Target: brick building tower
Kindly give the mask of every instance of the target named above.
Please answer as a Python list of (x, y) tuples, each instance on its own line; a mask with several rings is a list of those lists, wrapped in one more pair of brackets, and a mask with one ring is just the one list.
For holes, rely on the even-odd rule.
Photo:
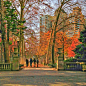
[[(84, 28), (83, 24), (85, 23), (85, 19), (84, 16), (81, 11), (81, 8), (77, 7), (73, 8), (73, 9), (72, 13), (69, 14), (69, 18), (70, 17), (72, 18), (68, 20), (70, 21), (67, 23), (75, 23), (70, 25), (69, 26), (68, 31), (66, 33), (68, 37), (73, 37), (71, 36), (76, 35), (77, 38), (79, 38), (79, 32), (81, 32)], [(75, 16), (73, 17), (70, 16)]]

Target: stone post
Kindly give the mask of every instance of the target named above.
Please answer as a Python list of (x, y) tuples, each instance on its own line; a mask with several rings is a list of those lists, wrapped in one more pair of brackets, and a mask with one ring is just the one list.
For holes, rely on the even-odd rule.
[(64, 70), (64, 59), (63, 55), (62, 48), (58, 48), (58, 52), (59, 56), (57, 58), (57, 70)]
[(14, 52), (13, 59), (12, 70), (19, 70), (19, 61), (18, 52), (18, 48), (16, 48), (18, 47), (14, 48)]

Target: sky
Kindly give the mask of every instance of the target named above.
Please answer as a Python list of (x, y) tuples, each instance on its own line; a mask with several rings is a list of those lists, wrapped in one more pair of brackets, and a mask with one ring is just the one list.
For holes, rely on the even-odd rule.
[[(80, 6), (82, 10), (83, 15), (85, 15), (86, 17), (86, 0), (72, 0), (72, 2), (76, 3), (78, 1), (81, 5), (81, 1), (83, 3), (84, 1), (85, 5)], [(51, 5), (54, 9), (54, 11), (58, 8), (57, 3), (58, 5), (58, 0), (50, 0), (51, 4)], [(69, 11), (68, 9), (64, 10), (69, 13), (68, 14), (73, 11)], [(55, 5), (55, 3), (56, 3), (56, 4)], [(77, 4), (77, 6), (78, 6), (78, 5)]]

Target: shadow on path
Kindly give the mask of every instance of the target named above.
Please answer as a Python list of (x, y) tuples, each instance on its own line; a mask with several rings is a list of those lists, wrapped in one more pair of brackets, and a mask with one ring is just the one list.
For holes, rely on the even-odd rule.
[(86, 86), (86, 72), (76, 71), (55, 71), (50, 68), (24, 68), (23, 70), (19, 71), (6, 71), (0, 72), (0, 86)]

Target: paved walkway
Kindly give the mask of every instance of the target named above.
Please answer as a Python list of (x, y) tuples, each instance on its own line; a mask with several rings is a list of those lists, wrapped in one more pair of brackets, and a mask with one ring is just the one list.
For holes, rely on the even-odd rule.
[[(30, 64), (28, 64), (29, 69), (30, 68), (34, 68), (37, 68), (37, 64), (36, 63), (35, 67), (34, 66), (34, 63), (32, 63), (32, 67), (30, 67)], [(41, 68), (45, 67), (49, 67), (50, 66), (45, 66), (42, 64), (38, 64), (38, 67), (43, 67)], [(23, 68), (27, 68), (26, 65), (25, 67), (21, 67)]]
[(35, 68), (31, 68), (27, 67), (20, 71), (0, 71), (0, 86), (86, 86), (86, 72), (78, 71), (57, 71), (52, 68), (46, 67)]

